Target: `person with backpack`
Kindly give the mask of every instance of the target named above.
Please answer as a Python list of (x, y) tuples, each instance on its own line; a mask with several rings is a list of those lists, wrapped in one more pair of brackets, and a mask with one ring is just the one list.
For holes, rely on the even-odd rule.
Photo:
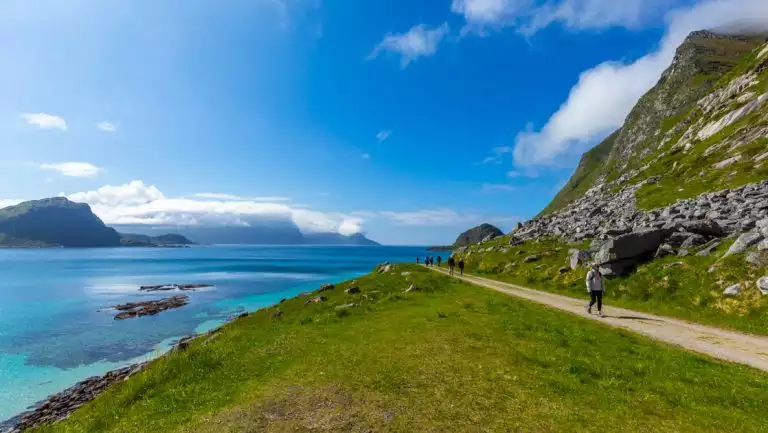
[(602, 317), (603, 316), (602, 307), (602, 302), (604, 290), (604, 278), (600, 272), (598, 263), (592, 263), (592, 269), (587, 273), (586, 280), (586, 286), (590, 297), (590, 301), (586, 308), (588, 314), (592, 314), (592, 307), (597, 304), (598, 315)]
[(453, 256), (452, 256), (448, 258), (449, 273), (452, 277), (454, 274), (455, 260)]
[(458, 266), (460, 271), (460, 275), (463, 276), (463, 271), (465, 266), (465, 262), (464, 262), (463, 258), (461, 258), (458, 263)]

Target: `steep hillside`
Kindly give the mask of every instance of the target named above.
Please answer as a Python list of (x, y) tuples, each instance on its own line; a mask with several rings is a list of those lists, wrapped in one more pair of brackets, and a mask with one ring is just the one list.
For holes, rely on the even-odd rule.
[(120, 235), (113, 229), (108, 227), (93, 213), (88, 205), (71, 202), (64, 197), (59, 197), (25, 202), (18, 205), (0, 209), (0, 246), (14, 247), (21, 246), (31, 247), (52, 246), (77, 247), (93, 247), (120, 246)]
[[(749, 105), (751, 111), (761, 107), (763, 90), (761, 78), (766, 78), (760, 66), (765, 58), (756, 59), (767, 37), (763, 35), (742, 36), (720, 35), (706, 31), (693, 32), (678, 49), (672, 65), (665, 71), (657, 84), (639, 100), (622, 127), (596, 147), (584, 155), (573, 176), (542, 214), (547, 214), (561, 209), (581, 196), (592, 187), (610, 184), (612, 190), (628, 185), (636, 178), (646, 178), (648, 173), (668, 173), (670, 180), (692, 175), (679, 165), (672, 170), (675, 161), (686, 155), (690, 166), (698, 166), (698, 158), (710, 147), (721, 142), (736, 130), (721, 131), (726, 126), (738, 127), (733, 123), (742, 119), (741, 127), (748, 123), (754, 126), (760, 118), (743, 119), (746, 113), (727, 118), (726, 114)], [(676, 188), (662, 199), (640, 200), (642, 208), (672, 203), (676, 198), (691, 197), (712, 187), (737, 186), (759, 178), (753, 175), (747, 179), (726, 179), (715, 169), (703, 173), (695, 172), (707, 186), (678, 192)], [(728, 155), (716, 149), (708, 153), (705, 168), (719, 162), (716, 157)], [(699, 129), (725, 118), (724, 124), (699, 134)], [(751, 143), (747, 152), (759, 147), (761, 143)], [(666, 158), (671, 153), (684, 153), (675, 158)], [(759, 131), (741, 136), (755, 138)]]

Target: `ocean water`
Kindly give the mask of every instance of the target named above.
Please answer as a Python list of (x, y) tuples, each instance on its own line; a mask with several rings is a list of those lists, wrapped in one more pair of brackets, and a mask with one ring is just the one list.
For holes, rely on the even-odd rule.
[[(183, 336), (212, 329), (244, 311), (253, 311), (315, 288), (325, 282), (339, 282), (365, 274), (380, 262), (411, 262), (428, 254), (423, 247), (350, 247), (198, 246), (186, 249), (113, 248), (109, 249), (0, 249), (0, 420), (9, 418), (23, 411), (30, 405), (83, 379), (162, 354)], [(215, 287), (185, 293), (190, 297), (189, 305), (155, 315), (121, 321), (114, 321), (114, 312), (104, 309), (117, 304), (172, 296), (175, 292), (149, 293), (139, 292), (139, 285), (205, 283)]]

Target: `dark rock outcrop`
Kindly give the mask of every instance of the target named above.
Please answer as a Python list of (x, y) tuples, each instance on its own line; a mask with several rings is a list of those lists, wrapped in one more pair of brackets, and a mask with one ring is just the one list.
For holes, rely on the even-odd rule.
[(193, 291), (196, 289), (202, 288), (213, 287), (212, 285), (206, 284), (167, 284), (163, 285), (156, 285), (140, 286), (139, 290), (147, 292), (170, 291), (174, 290), (187, 291)]
[(137, 302), (132, 302), (112, 307), (119, 312), (114, 319), (121, 320), (156, 314), (170, 309), (183, 307), (188, 304), (189, 300), (188, 296), (184, 295), (173, 296), (173, 297), (156, 300)]
[(479, 243), (485, 240), (489, 240), (503, 235), (503, 232), (495, 226), (486, 223), (466, 231), (458, 236), (454, 244), (454, 248)]

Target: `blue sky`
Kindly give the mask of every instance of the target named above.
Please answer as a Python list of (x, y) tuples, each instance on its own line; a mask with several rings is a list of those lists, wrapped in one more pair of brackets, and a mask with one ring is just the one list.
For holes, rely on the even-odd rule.
[(309, 0), (134, 0), (6, 0), (0, 7), (0, 141), (5, 152), (0, 164), (0, 197), (3, 203), (63, 194), (88, 203), (109, 223), (186, 224), (245, 224), (262, 215), (285, 215), (306, 231), (366, 232), (373, 239), (392, 244), (442, 244), (451, 242), (460, 231), (487, 220), (506, 229), (540, 211), (569, 177), (581, 153), (619, 126), (636, 99), (653, 84), (688, 31), (748, 20), (768, 23), (768, 4), (760, 0), (675, 1), (671, 0), (379, 0), (353, 1)]

